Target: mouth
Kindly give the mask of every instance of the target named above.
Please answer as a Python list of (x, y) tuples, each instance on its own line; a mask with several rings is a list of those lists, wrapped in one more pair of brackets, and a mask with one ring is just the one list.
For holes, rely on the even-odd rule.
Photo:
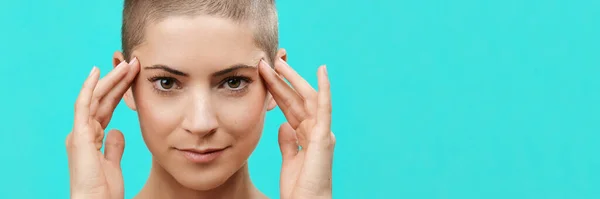
[(226, 148), (215, 148), (197, 149), (193, 148), (183, 149), (177, 149), (186, 159), (194, 163), (208, 163), (213, 161), (219, 157), (228, 147), (224, 147)]

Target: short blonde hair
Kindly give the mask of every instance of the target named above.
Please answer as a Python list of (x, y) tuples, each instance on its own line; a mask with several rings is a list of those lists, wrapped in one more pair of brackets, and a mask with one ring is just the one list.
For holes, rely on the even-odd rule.
[(238, 23), (249, 23), (253, 29), (255, 42), (256, 45), (267, 53), (268, 59), (272, 62), (276, 56), (278, 48), (278, 19), (274, 0), (124, 0), (123, 18), (122, 25), (122, 48), (126, 61), (130, 59), (131, 53), (137, 46), (143, 43), (145, 27), (150, 23), (156, 23), (170, 16), (178, 16), (211, 15), (230, 19)]

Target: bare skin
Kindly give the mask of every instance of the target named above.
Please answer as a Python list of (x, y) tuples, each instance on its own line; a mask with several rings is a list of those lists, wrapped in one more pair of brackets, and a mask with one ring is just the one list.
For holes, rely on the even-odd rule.
[[(153, 157), (152, 169), (146, 184), (135, 198), (267, 198), (252, 183), (249, 177), (247, 159), (256, 146), (261, 135), (265, 112), (279, 105), (287, 120), (279, 129), (279, 144), (283, 160), (280, 183), (281, 198), (332, 198), (331, 175), (335, 137), (331, 130), (331, 105), (329, 81), (325, 65), (318, 69), (318, 91), (313, 88), (285, 62), (287, 53), (281, 48), (271, 67), (265, 60), (267, 55), (255, 46), (247, 27), (219, 18), (205, 16), (192, 18), (172, 18), (148, 28), (146, 42), (132, 54), (136, 57), (127, 63), (119, 52), (114, 54), (115, 68), (101, 80), (99, 70), (94, 68), (84, 83), (75, 105), (74, 126), (66, 141), (71, 179), (71, 198), (124, 198), (123, 180), (120, 165), (125, 143), (123, 135), (119, 130), (110, 130), (104, 143), (105, 153), (101, 153), (104, 133), (116, 106), (123, 97), (130, 108), (138, 112), (143, 137)], [(219, 149), (221, 154), (213, 160), (204, 162), (191, 162), (182, 155), (183, 149), (203, 149), (207, 147)], [(218, 76), (213, 75), (240, 63), (246, 65)], [(182, 73), (172, 73), (156, 67), (158, 63)]]

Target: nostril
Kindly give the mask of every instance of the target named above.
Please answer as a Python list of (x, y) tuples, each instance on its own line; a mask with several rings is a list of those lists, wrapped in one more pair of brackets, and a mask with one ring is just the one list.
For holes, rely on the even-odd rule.
[(199, 129), (193, 130), (194, 129), (185, 128), (185, 130), (187, 133), (194, 134), (202, 136), (209, 136), (215, 133), (216, 133), (217, 129), (215, 128), (211, 129), (207, 129), (203, 130)]

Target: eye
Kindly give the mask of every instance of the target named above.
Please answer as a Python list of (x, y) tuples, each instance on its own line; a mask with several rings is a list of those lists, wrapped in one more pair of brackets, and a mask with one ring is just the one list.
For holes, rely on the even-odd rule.
[(233, 88), (234, 89), (239, 88), (242, 83), (242, 80), (238, 79), (229, 79), (227, 82), (227, 84), (229, 88)]
[(150, 80), (153, 82), (155, 89), (162, 91), (171, 91), (172, 89), (176, 89), (180, 86), (178, 85), (177, 84), (177, 80), (173, 79), (175, 78), (163, 77), (157, 77)]
[(224, 81), (223, 86), (227, 89), (234, 91), (242, 90), (243, 89), (249, 85), (250, 81), (248, 78), (239, 76), (233, 76), (235, 77), (230, 77)]

